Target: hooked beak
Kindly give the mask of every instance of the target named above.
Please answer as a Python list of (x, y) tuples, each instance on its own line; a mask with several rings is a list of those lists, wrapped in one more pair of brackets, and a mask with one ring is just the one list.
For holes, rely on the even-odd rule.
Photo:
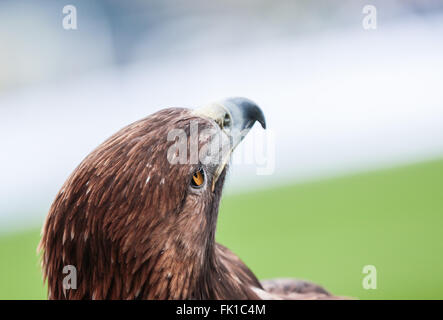
[(222, 159), (215, 172), (212, 183), (212, 191), (214, 191), (215, 185), (220, 175), (223, 171), (227, 164), (233, 151), (244, 138), (257, 120), (265, 130), (266, 128), (266, 124), (264, 115), (261, 109), (252, 101), (248, 99), (240, 97), (235, 97), (223, 100), (195, 110), (194, 113), (197, 115), (212, 119), (217, 123), (220, 128), (228, 137), (230, 141), (230, 146), (226, 153), (222, 155)]

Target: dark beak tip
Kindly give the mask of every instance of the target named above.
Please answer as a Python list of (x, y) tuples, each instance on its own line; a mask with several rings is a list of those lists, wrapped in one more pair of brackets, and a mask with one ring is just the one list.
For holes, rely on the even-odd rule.
[(264, 114), (260, 107), (253, 101), (243, 97), (233, 97), (231, 98), (225, 99), (231, 104), (240, 110), (250, 129), (257, 120), (260, 123), (263, 129), (266, 129), (266, 123)]
[(261, 125), (263, 129), (266, 129), (266, 122), (265, 117), (263, 112), (258, 105), (255, 104), (254, 106), (255, 112), (254, 111), (255, 116), (255, 120), (258, 121)]
[(260, 121), (259, 119), (259, 122), (264, 130), (265, 128), (266, 130), (266, 123), (264, 119)]
[(254, 120), (259, 122), (264, 130), (265, 128), (266, 130), (266, 122), (265, 117), (263, 112), (258, 105), (254, 104), (253, 107), (254, 111), (252, 112)]

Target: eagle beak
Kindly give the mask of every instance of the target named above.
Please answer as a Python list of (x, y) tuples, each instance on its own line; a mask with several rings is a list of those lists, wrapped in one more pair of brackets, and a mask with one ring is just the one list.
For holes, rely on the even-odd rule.
[(234, 97), (223, 100), (195, 110), (194, 113), (197, 115), (212, 119), (218, 124), (221, 129), (228, 137), (230, 141), (230, 146), (225, 154), (222, 155), (221, 161), (215, 172), (212, 183), (212, 191), (214, 191), (215, 185), (220, 175), (223, 171), (227, 164), (233, 151), (244, 138), (257, 120), (265, 130), (266, 128), (266, 124), (264, 115), (261, 109), (252, 101), (248, 99), (239, 97)]

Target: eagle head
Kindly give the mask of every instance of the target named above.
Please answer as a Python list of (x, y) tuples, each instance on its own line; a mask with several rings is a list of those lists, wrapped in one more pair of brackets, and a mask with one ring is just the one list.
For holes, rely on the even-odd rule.
[[(143, 299), (254, 298), (254, 294), (248, 289), (250, 285), (260, 287), (258, 279), (226, 249), (215, 242), (215, 231), (219, 205), (228, 163), (231, 154), (257, 120), (265, 128), (264, 114), (256, 104), (246, 98), (230, 98), (198, 109), (172, 108), (161, 110), (120, 130), (100, 145), (82, 161), (63, 185), (51, 207), (44, 225), (40, 244), (43, 274), (48, 283), (48, 298), (53, 299)], [(65, 266), (74, 266), (76, 274), (76, 287), (68, 289), (64, 286)]]

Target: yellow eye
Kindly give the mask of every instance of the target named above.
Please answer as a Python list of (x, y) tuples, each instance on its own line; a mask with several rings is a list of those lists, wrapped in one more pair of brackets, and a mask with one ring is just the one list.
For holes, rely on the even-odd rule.
[(204, 181), (204, 173), (202, 169), (200, 169), (196, 171), (192, 177), (192, 179), (191, 183), (193, 187), (200, 187), (203, 185)]

